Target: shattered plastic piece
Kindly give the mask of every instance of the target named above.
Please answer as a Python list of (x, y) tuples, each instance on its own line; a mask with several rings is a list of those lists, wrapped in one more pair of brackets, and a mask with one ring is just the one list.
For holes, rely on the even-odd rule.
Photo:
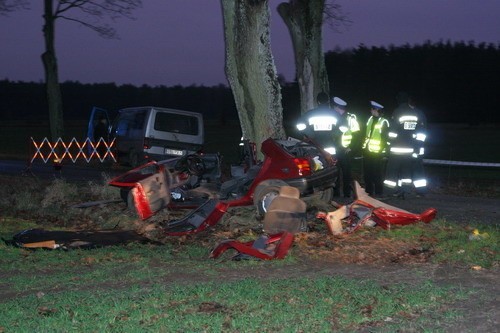
[(269, 236), (261, 236), (258, 240), (243, 243), (235, 240), (228, 240), (224, 241), (211, 251), (210, 258), (218, 258), (223, 253), (229, 249), (233, 249), (239, 252), (237, 255), (232, 258), (237, 259), (242, 259), (241, 254), (264, 260), (280, 259), (284, 259), (293, 243), (294, 237), (292, 233), (284, 231), (285, 232)]
[[(344, 233), (351, 233), (366, 224), (371, 226), (375, 223), (385, 229), (390, 229), (391, 225), (404, 225), (416, 223), (421, 221), (427, 223), (434, 219), (438, 211), (433, 208), (429, 208), (421, 214), (415, 214), (384, 203), (368, 196), (362, 187), (355, 181), (355, 186), (357, 199), (352, 203), (348, 205), (339, 207), (337, 210), (329, 213), (319, 212), (316, 217), (324, 220), (327, 225), (330, 232), (334, 235), (338, 235)], [(341, 222), (346, 224), (345, 228)]]

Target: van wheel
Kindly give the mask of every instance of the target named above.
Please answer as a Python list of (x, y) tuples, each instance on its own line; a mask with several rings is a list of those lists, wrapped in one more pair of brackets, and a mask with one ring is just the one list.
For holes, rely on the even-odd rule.
[(253, 197), (254, 204), (256, 207), (258, 217), (263, 217), (272, 201), (279, 195), (279, 191), (281, 186), (287, 186), (287, 183), (281, 180), (272, 179), (270, 180), (266, 180), (260, 183), (255, 189)]

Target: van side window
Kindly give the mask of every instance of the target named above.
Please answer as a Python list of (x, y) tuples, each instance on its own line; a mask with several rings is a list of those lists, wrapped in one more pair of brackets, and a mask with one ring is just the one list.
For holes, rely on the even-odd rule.
[(126, 112), (121, 114), (118, 119), (116, 126), (116, 134), (119, 136), (125, 136), (129, 134), (129, 131), (136, 130), (142, 130), (143, 126), (144, 126), (145, 116), (146, 111), (139, 112)]
[(195, 117), (176, 114), (172, 114), (163, 112), (157, 112), (156, 117), (154, 125), (154, 129), (158, 131), (172, 132), (181, 134), (194, 135), (198, 135), (198, 119)]

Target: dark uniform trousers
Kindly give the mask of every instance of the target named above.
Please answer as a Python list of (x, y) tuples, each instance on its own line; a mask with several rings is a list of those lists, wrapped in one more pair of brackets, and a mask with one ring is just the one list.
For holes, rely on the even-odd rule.
[[(397, 182), (400, 180), (408, 179), (412, 181), (416, 179), (422, 179), (425, 177), (424, 173), (423, 162), (421, 157), (414, 158), (409, 154), (391, 154), (387, 166), (386, 175), (386, 179), (388, 179)], [(412, 185), (403, 183), (402, 185)], [(420, 189), (420, 191), (424, 191), (426, 189)]]
[(351, 197), (352, 191), (352, 181), (353, 183), (351, 168), (351, 157), (349, 153), (347, 153), (343, 150), (337, 152), (336, 159), (337, 157), (337, 165), (339, 168), (340, 173), (337, 181), (334, 196), (340, 196), (340, 187), (342, 187), (344, 197)]
[(365, 190), (368, 194), (373, 195), (383, 195), (383, 183), (385, 171), (385, 166), (386, 162), (383, 154), (365, 151), (363, 157), (363, 172), (364, 176)]

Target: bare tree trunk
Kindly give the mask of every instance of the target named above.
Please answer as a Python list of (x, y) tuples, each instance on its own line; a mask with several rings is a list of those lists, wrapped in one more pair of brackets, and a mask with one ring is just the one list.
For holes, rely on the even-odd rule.
[(53, 14), (53, 0), (44, 0), (44, 24), (43, 29), (45, 44), (45, 51), (42, 55), (42, 61), (44, 66), (46, 83), (46, 91), (49, 113), (49, 118), (52, 140), (55, 141), (58, 137), (62, 137), (64, 132), (62, 98), (58, 76), (58, 68), (54, 45), (55, 39), (55, 18)]
[(285, 138), (283, 123), (283, 113), (281, 101), (281, 92), (270, 44), (270, 10), (267, 0), (221, 0), (223, 14), (226, 51), (226, 62), (225, 67), (226, 75), (232, 90), (235, 101), (244, 138), (254, 141), (259, 149), (262, 142), (269, 137), (278, 138)]
[(287, 26), (291, 36), (294, 51), (296, 68), (296, 76), (300, 92), (301, 102), (301, 114), (315, 107), (316, 97), (318, 93), (322, 91), (329, 93), (329, 85), (322, 46), (322, 35), (323, 15), (325, 4), (325, 0), (289, 0), (288, 3), (280, 3), (277, 10)]

